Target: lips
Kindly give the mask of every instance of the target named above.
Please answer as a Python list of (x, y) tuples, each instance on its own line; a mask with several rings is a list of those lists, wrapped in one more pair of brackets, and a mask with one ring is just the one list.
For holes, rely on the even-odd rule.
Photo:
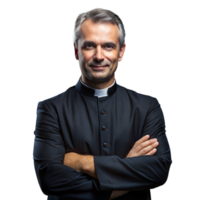
[(91, 67), (98, 68), (102, 68), (107, 66), (93, 66)]
[(106, 65), (102, 66), (104, 65), (100, 66), (98, 66), (92, 65), (94, 66), (90, 66), (95, 70), (104, 70), (107, 66)]

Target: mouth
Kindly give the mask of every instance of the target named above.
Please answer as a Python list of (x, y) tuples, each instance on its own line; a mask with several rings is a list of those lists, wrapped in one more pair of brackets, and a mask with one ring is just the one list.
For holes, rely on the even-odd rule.
[(92, 69), (100, 71), (104, 70), (104, 69), (109, 66), (106, 65), (99, 66), (98, 64), (98, 66), (94, 65), (90, 66), (92, 67)]

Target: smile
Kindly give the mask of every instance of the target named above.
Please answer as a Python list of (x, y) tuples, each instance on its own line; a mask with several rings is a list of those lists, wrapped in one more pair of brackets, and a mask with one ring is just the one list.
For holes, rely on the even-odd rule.
[(102, 70), (106, 68), (108, 66), (90, 66), (95, 70)]

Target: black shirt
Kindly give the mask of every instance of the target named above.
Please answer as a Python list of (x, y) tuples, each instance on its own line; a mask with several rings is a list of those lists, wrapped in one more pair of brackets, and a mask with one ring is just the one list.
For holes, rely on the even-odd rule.
[[(165, 131), (165, 124), (162, 111), (157, 99), (150, 96), (140, 94), (119, 85), (115, 82), (108, 90), (108, 96), (99, 98), (94, 95), (94, 90), (85, 86), (78, 80), (77, 84), (71, 87), (64, 92), (56, 96), (38, 103), (35, 133), (34, 156), (34, 161), (37, 178), (42, 191), (47, 195), (49, 200), (59, 200), (63, 199), (76, 200), (90, 200), (94, 199), (105, 200), (109, 198), (113, 190), (129, 190), (130, 192), (117, 198), (118, 199), (150, 200), (150, 189), (157, 187), (165, 183), (167, 179), (171, 162), (170, 150)], [(86, 174), (78, 172), (67, 166), (63, 165), (64, 155), (68, 152), (74, 152), (85, 155), (93, 155), (98, 180)], [(129, 158), (125, 158), (136, 141), (148, 133), (150, 138), (157, 138), (159, 145), (156, 152), (152, 157), (148, 155)]]

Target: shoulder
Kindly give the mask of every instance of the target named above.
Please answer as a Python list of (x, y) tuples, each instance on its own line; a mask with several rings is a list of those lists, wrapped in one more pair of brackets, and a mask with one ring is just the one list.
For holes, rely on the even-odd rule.
[(158, 102), (157, 98), (154, 97), (146, 94), (139, 93), (133, 90), (127, 88), (120, 85), (118, 85), (118, 91), (120, 95), (121, 97), (121, 95), (125, 96), (135, 102), (135, 103), (143, 105), (144, 104), (148, 104), (149, 106), (153, 104), (158, 104)]

